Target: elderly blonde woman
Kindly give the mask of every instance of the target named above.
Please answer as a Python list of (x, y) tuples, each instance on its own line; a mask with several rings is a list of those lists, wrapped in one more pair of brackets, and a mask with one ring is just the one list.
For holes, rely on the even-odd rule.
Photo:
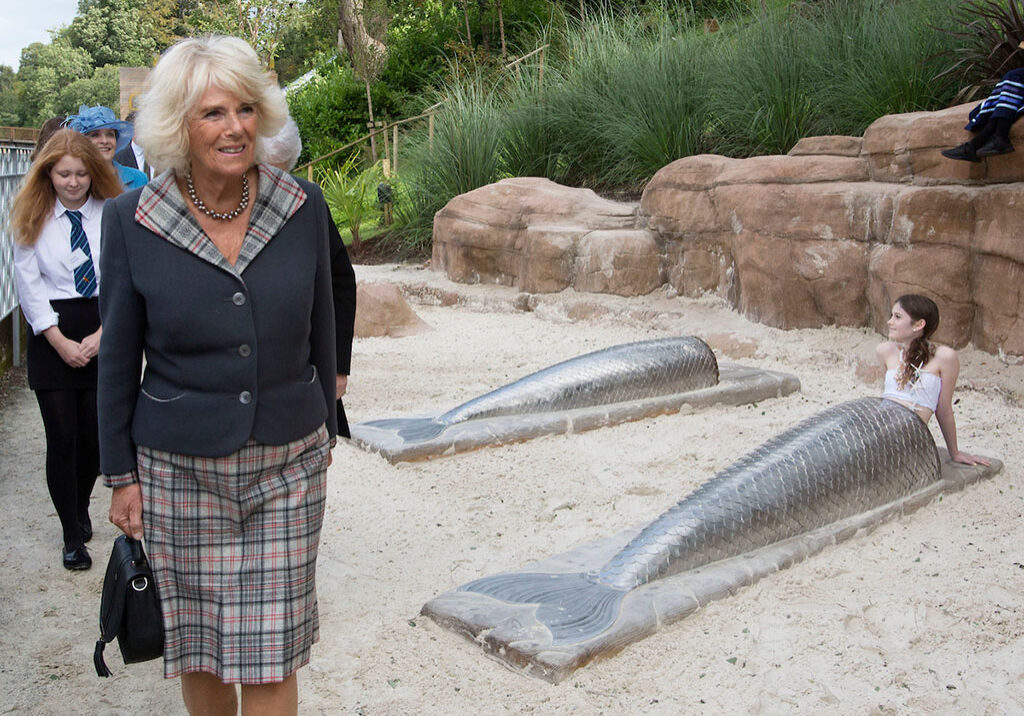
[(167, 678), (179, 677), (189, 713), (236, 714), (240, 692), (242, 714), (297, 712), (296, 671), (307, 662), (318, 635), (315, 568), (330, 448), (335, 440), (335, 341), (328, 248), (328, 210), (318, 188), (262, 162), (262, 139), (277, 132), (288, 116), (284, 98), (245, 41), (214, 36), (181, 41), (167, 51), (154, 69), (137, 121), (137, 137), (151, 162), (167, 169), (141, 190), (109, 203), (104, 213), (101, 312), (105, 331), (99, 361), (99, 416), (101, 468), (112, 495), (109, 519), (127, 534), (145, 538), (158, 583), (165, 629), (164, 673)]

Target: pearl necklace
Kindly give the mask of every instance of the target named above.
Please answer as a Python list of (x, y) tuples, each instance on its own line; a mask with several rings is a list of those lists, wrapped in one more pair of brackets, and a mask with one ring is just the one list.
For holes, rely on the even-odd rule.
[(223, 213), (214, 211), (208, 208), (202, 200), (197, 196), (191, 172), (186, 175), (186, 183), (188, 196), (197, 209), (213, 219), (220, 220), (231, 220), (240, 215), (247, 207), (249, 203), (249, 186), (247, 175), (243, 174), (242, 179), (242, 190), (241, 199), (238, 207), (231, 211)]

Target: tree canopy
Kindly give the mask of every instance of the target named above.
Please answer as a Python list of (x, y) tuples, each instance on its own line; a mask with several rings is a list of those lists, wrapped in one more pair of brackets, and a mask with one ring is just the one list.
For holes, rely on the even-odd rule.
[(274, 67), (279, 56), (283, 59), (277, 69), (284, 80), (305, 72), (307, 63), (319, 52), (333, 48), (337, 30), (337, 0), (80, 0), (77, 13), (71, 23), (52, 33), (50, 43), (34, 43), (22, 49), (19, 71), (0, 65), (0, 124), (37, 126), (54, 114), (76, 112), (80, 104), (104, 104), (116, 108), (118, 93), (118, 66), (143, 67), (152, 65), (158, 54), (180, 38), (214, 32), (239, 36), (250, 43), (269, 67)]

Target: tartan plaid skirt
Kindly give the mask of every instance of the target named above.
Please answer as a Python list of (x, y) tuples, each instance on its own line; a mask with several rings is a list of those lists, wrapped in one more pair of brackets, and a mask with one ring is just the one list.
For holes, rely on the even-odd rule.
[(325, 503), (325, 488), (329, 437), (323, 425), (317, 431), (283, 446), (267, 446), (250, 439), (239, 451), (221, 458), (203, 458), (138, 447), (138, 470), (143, 496), (146, 545), (157, 583), (165, 627), (164, 674), (167, 679), (191, 672), (215, 673), (224, 683), (258, 684), (280, 682), (309, 661), (312, 644), (317, 641), (319, 628), (315, 584), (315, 566)]

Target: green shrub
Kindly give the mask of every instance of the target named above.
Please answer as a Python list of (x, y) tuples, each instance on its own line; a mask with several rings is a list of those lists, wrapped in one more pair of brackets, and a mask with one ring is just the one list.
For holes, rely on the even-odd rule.
[[(365, 84), (355, 76), (350, 66), (335, 57), (321, 68), (319, 75), (300, 88), (288, 93), (289, 109), (300, 130), (304, 145), (300, 163), (325, 155), (340, 146), (367, 134), (368, 113)], [(370, 85), (376, 119), (393, 116), (403, 97), (399, 92), (393, 91), (384, 83), (379, 82)], [(327, 168), (336, 168), (339, 164), (335, 162)]]
[(733, 157), (787, 152), (801, 137), (822, 134), (861, 134), (871, 122), (885, 114), (942, 108), (952, 96), (933, 80), (941, 67), (935, 55), (950, 45), (948, 39), (930, 25), (944, 20), (950, 8), (956, 4), (953, 0), (828, 0), (815, 4), (795, 4), (730, 28), (711, 72), (711, 144), (714, 151)]
[(704, 133), (707, 123), (707, 83), (708, 61), (713, 44), (697, 34), (687, 32), (679, 37), (664, 36), (653, 37), (630, 50), (623, 46), (617, 61), (610, 62), (607, 68), (595, 68), (597, 77), (590, 92), (575, 82), (564, 100), (594, 110), (590, 116), (576, 118), (590, 128), (576, 135), (588, 143), (590, 149), (576, 145), (576, 152), (593, 157), (590, 168), (578, 173), (593, 186), (639, 186), (662, 167), (678, 158), (702, 151)]
[[(389, 251), (401, 257), (420, 257), (431, 254), (433, 214), (440, 208), (431, 196), (414, 190), (406, 178), (410, 173), (404, 168), (401, 173), (393, 174), (389, 180), (393, 194), (392, 218), (394, 222), (390, 231), (380, 237), (377, 241), (385, 251)], [(426, 150), (425, 135), (418, 134), (412, 140), (414, 153), (421, 149)]]
[(623, 17), (601, 16), (583, 26), (570, 27), (559, 44), (545, 75), (543, 94), (519, 80), (510, 95), (507, 148), (509, 174), (521, 174), (525, 169), (561, 182), (596, 187), (631, 187), (636, 189), (659, 168), (676, 159), (701, 150), (707, 121), (706, 76), (714, 40), (664, 16), (654, 23), (649, 15), (637, 13)]

